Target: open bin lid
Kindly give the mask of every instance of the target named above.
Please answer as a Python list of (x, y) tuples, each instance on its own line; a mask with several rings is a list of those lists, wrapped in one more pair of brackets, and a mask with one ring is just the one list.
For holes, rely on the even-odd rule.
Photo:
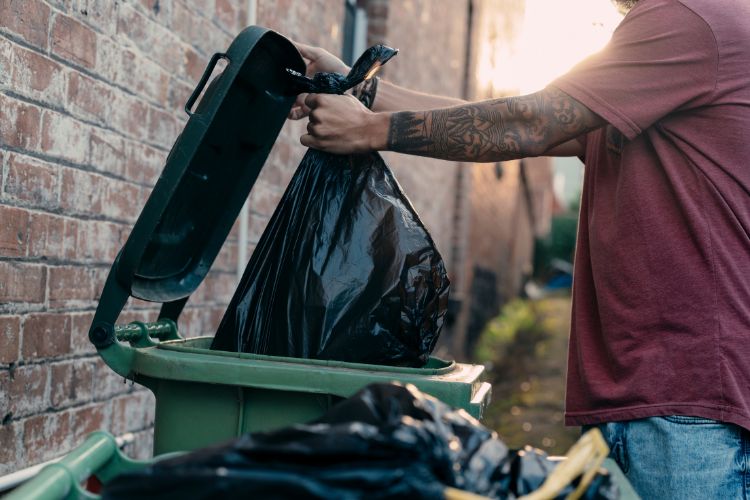
[[(291, 42), (279, 34), (261, 27), (248, 27), (235, 38), (226, 53), (214, 55), (184, 109), (191, 116), (168, 156), (166, 164), (127, 241), (114, 262), (102, 293), (90, 336), (97, 346), (115, 341), (111, 329), (130, 295), (148, 301), (177, 304), (175, 319), (186, 299), (202, 282), (217, 255), (264, 164), (298, 92), (289, 77), (287, 68), (304, 74), (306, 64)], [(195, 112), (190, 111), (220, 59), (227, 60), (227, 67), (209, 85)], [(97, 325), (105, 327), (106, 333), (100, 329), (94, 335)]]

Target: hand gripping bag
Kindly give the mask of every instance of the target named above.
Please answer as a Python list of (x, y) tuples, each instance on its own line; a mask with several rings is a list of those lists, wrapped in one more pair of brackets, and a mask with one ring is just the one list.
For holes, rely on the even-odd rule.
[[(341, 156), (310, 149), (305, 155), (259, 241), (212, 343), (212, 349), (239, 352), (364, 363), (419, 367), (425, 364), (437, 341), (448, 306), (449, 281), (442, 258), (424, 225), (379, 154)], [(377, 67), (395, 54), (393, 49), (376, 45), (363, 54), (348, 75), (319, 74), (310, 79), (294, 73), (301, 91), (340, 93), (360, 82)]]

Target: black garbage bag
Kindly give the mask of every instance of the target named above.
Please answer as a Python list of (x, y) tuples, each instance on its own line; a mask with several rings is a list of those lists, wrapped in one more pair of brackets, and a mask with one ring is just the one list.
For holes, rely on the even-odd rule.
[[(311, 149), (305, 155), (259, 241), (210, 347), (216, 350), (377, 364), (420, 367), (425, 364), (437, 341), (448, 306), (449, 282), (443, 261), (431, 237), (390, 171), (378, 153), (350, 156), (338, 156)], [(320, 74), (312, 79), (295, 75), (301, 90), (323, 91), (327, 81), (331, 92), (340, 92), (362, 80), (373, 65), (381, 64), (396, 52), (378, 45), (364, 54), (346, 77)]]
[[(122, 474), (105, 486), (104, 499), (147, 498), (318, 498), (322, 499), (393, 498), (441, 499), (446, 485), (497, 499), (514, 499), (538, 488), (556, 465), (543, 452), (529, 448), (513, 452), (490, 431), (462, 410), (455, 410), (410, 386), (394, 384), (374, 384), (330, 409), (325, 416), (314, 422), (270, 432), (247, 435), (228, 443), (159, 462), (138, 471)], [(588, 487), (584, 499), (616, 499), (620, 494), (608, 475), (601, 475)], [(560, 499), (572, 492), (572, 486), (561, 494)]]

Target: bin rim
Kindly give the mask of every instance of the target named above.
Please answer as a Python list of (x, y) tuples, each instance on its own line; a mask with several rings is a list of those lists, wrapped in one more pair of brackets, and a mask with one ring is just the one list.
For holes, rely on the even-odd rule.
[(191, 338), (170, 340), (161, 342), (154, 347), (158, 349), (202, 355), (218, 356), (251, 360), (293, 364), (298, 365), (309, 365), (370, 371), (427, 375), (443, 375), (454, 371), (457, 367), (457, 363), (452, 360), (444, 360), (440, 358), (431, 356), (426, 366), (437, 363), (438, 367), (424, 367), (420, 368), (347, 362), (342, 361), (287, 357), (214, 350), (188, 345), (214, 338), (210, 336), (201, 336)]

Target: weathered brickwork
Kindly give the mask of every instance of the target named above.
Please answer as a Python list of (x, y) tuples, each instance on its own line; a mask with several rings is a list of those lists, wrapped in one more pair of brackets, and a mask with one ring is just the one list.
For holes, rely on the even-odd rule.
[[(127, 451), (134, 456), (149, 456), (152, 442), (153, 396), (116, 375), (100, 360), (86, 337), (110, 264), (127, 236), (162, 169), (166, 155), (185, 122), (184, 105), (212, 53), (226, 50), (233, 37), (246, 25), (256, 3), (256, 23), (337, 54), (341, 53), (346, 0), (0, 0), (0, 475), (59, 456), (80, 443), (88, 432), (103, 428), (119, 436), (130, 431), (137, 437)], [(528, 261), (531, 230), (521, 195), (518, 164), (505, 167), (503, 179), (495, 179), (494, 166), (474, 166), (389, 155), (395, 174), (432, 233), (454, 277), (456, 297), (466, 297), (476, 260), (501, 268), (507, 263)], [(369, 41), (388, 43), (403, 50), (386, 68), (386, 79), (424, 91), (459, 97), (474, 95), (464, 76), (468, 67), (469, 0), (371, 0), (359, 2), (369, 10)], [(248, 251), (252, 251), (305, 150), (298, 142), (306, 123), (287, 122), (249, 198)], [(180, 319), (180, 331), (189, 336), (213, 333), (237, 284), (238, 228), (236, 223), (209, 276), (191, 298)], [(132, 299), (120, 321), (155, 319), (157, 307)], [(511, 226), (509, 213), (519, 214)]]
[[(0, 0), (0, 474), (64, 454), (93, 430), (106, 429), (118, 435), (131, 431), (137, 435), (130, 453), (141, 456), (150, 454), (153, 400), (150, 393), (117, 377), (96, 355), (86, 336), (109, 266), (123, 244), (163, 166), (167, 152), (186, 121), (182, 107), (212, 53), (225, 50), (232, 38), (247, 22), (249, 3), (224, 0), (183, 1), (179, 0), (106, 1), (102, 0)], [(235, 236), (223, 251), (216, 267), (185, 311), (184, 330), (193, 335), (210, 332), (216, 325), (235, 285), (237, 240)], [(154, 319), (154, 306), (133, 300), (121, 320)]]

